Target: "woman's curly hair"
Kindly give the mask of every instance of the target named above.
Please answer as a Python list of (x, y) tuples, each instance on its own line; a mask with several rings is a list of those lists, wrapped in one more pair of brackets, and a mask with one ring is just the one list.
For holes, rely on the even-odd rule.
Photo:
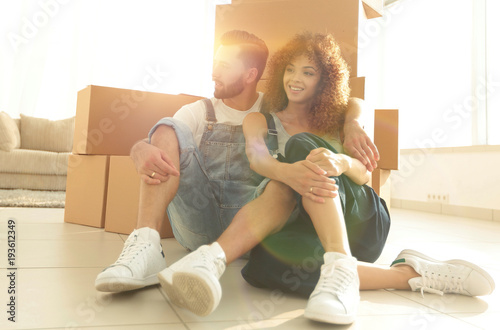
[(342, 56), (340, 48), (331, 34), (304, 32), (297, 35), (282, 48), (275, 53), (268, 64), (268, 79), (264, 96), (262, 112), (278, 112), (284, 110), (289, 102), (284, 89), (283, 78), (286, 66), (297, 56), (305, 55), (320, 68), (321, 76), (316, 95), (309, 116), (309, 123), (312, 129), (316, 130), (322, 134), (332, 134), (339, 131), (343, 125), (350, 91), (349, 84), (349, 68)]

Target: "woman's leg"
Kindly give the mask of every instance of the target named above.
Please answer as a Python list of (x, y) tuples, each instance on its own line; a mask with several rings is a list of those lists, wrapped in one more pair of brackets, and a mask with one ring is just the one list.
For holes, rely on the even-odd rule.
[[(303, 205), (310, 217), (325, 251), (326, 252), (336, 252), (351, 256), (350, 252), (345, 223), (340, 203), (340, 199), (338, 196), (334, 198), (326, 199), (324, 204), (319, 204), (306, 199), (302, 200)], [(411, 267), (406, 265), (402, 265), (397, 267), (387, 267), (364, 262), (358, 262), (358, 274), (360, 282), (360, 290), (391, 289), (396, 289), (409, 290), (410, 288), (408, 281), (412, 278), (421, 276)]]
[[(351, 324), (355, 318), (360, 299), (359, 292), (360, 285), (358, 276), (356, 259), (351, 254), (344, 215), (340, 197), (343, 193), (339, 184), (339, 194), (333, 198), (324, 198), (325, 203), (318, 203), (306, 198), (301, 199), (302, 207), (311, 220), (325, 252), (319, 280), (309, 299), (304, 315), (307, 318), (318, 321), (336, 324)], [(325, 147), (335, 152), (335, 149), (321, 139), (311, 134), (298, 134), (289, 140), (285, 148), (286, 162), (293, 163), (305, 159), (314, 148)]]
[(310, 217), (316, 231), (326, 253), (327, 252), (336, 252), (351, 256), (345, 222), (339, 196), (332, 198), (324, 198), (326, 202), (322, 204), (306, 199), (302, 199), (302, 205)]
[(372, 263), (360, 262), (358, 260), (358, 266), (357, 268), (360, 281), (360, 290), (394, 289), (407, 290), (411, 290), (408, 281), (412, 278), (421, 276), (411, 267), (406, 265), (388, 268), (385, 266), (377, 265)]
[[(326, 253), (327, 252), (336, 252), (351, 256), (351, 252), (349, 246), (345, 220), (339, 196), (332, 198), (324, 198), (325, 203), (318, 203), (306, 198), (301, 199), (302, 205), (304, 209), (310, 217), (316, 231)], [(322, 139), (312, 134), (307, 133), (304, 133), (293, 136), (287, 143), (285, 153), (287, 162), (292, 163), (305, 159), (312, 150), (322, 147), (327, 148), (335, 152), (334, 148)]]

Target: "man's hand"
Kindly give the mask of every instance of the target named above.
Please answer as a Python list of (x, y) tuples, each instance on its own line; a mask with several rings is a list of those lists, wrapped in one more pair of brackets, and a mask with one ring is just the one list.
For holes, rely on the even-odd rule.
[(343, 146), (346, 153), (352, 157), (357, 159), (366, 166), (367, 170), (371, 172), (377, 167), (377, 162), (380, 156), (379, 155), (378, 150), (366, 133), (357, 120), (352, 120), (344, 124), (344, 141)]
[(304, 197), (319, 203), (324, 203), (324, 197), (332, 198), (337, 196), (338, 187), (334, 179), (329, 178), (325, 175), (328, 173), (319, 167), (319, 166), (308, 160), (304, 160), (291, 164), (287, 168), (283, 182), (285, 183)]
[(169, 176), (179, 176), (179, 172), (175, 167), (173, 163), (165, 151), (145, 141), (141, 141), (134, 145), (131, 150), (130, 156), (134, 163), (137, 171), (140, 174), (143, 181), (148, 184), (159, 184), (168, 180)]

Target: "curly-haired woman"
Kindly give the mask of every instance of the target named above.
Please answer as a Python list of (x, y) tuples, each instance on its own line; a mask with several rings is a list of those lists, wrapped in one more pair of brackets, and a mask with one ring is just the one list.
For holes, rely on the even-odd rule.
[[(252, 251), (249, 262), (242, 271), (244, 277), (251, 284), (310, 296), (304, 316), (311, 319), (336, 324), (348, 324), (354, 321), (360, 298), (358, 290), (387, 288), (450, 292), (471, 295), (490, 294), (494, 287), (493, 279), (482, 269), (465, 261), (440, 262), (415, 251), (403, 250), (389, 269), (371, 264), (379, 257), (385, 244), (390, 225), (389, 213), (385, 204), (367, 184), (371, 174), (361, 162), (342, 153), (341, 130), (349, 95), (349, 70), (332, 35), (306, 33), (296, 36), (273, 56), (268, 66), (270, 78), (264, 98), (263, 111), (271, 114), (267, 118), (261, 113), (248, 114), (243, 126), (251, 168), (265, 177), (285, 183), (292, 182), (287, 177), (296, 173), (292, 168), (308, 168), (313, 176), (319, 173), (336, 181), (339, 191), (328, 199), (316, 196), (326, 183), (320, 182), (314, 186), (293, 186), (297, 202), (297, 209), (279, 232), (269, 236)], [(266, 140), (274, 138), (268, 134), (268, 125), (273, 122), (277, 136), (281, 163), (266, 150)]]

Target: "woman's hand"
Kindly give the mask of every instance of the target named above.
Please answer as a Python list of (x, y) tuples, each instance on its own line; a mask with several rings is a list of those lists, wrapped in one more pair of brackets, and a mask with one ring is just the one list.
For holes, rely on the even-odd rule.
[(141, 176), (141, 180), (148, 184), (156, 185), (168, 180), (169, 176), (179, 176), (179, 173), (165, 151), (155, 146), (144, 141), (140, 141), (134, 145), (131, 150), (130, 156), (134, 163), (137, 171)]
[(324, 203), (326, 197), (332, 198), (337, 196), (338, 187), (334, 179), (328, 178), (327, 172), (319, 166), (308, 160), (303, 160), (292, 164), (282, 163), (277, 160), (270, 155), (265, 142), (265, 137), (267, 134), (267, 123), (265, 117), (260, 113), (250, 113), (245, 118), (243, 122), (243, 130), (246, 142), (246, 153), (249, 160), (251, 169), (263, 176), (286, 184), (302, 196), (319, 203)]
[(297, 192), (304, 197), (319, 203), (323, 203), (325, 202), (324, 198), (335, 198), (338, 194), (338, 187), (335, 180), (328, 177), (326, 171), (316, 164), (308, 160), (303, 160), (292, 164), (288, 164), (284, 169), (282, 182), (288, 185)]
[(337, 154), (330, 150), (325, 148), (317, 148), (310, 152), (306, 159), (318, 166), (324, 171), (326, 176), (339, 176), (344, 174), (357, 184), (360, 185), (366, 184), (369, 180), (371, 175), (365, 166), (358, 160), (344, 154)]
[(323, 170), (325, 171), (325, 175), (329, 177), (332, 176), (339, 176), (350, 168), (349, 160), (345, 156), (341, 154), (337, 154), (330, 150), (325, 148), (319, 148), (312, 150), (306, 158), (306, 159), (319, 166)]

